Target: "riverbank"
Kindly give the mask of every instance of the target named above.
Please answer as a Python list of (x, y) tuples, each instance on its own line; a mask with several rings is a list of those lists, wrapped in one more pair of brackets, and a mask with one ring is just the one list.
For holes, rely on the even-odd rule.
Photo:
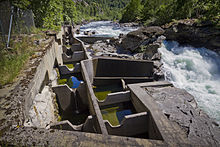
[[(1, 141), (16, 145), (20, 143), (22, 145), (50, 145), (55, 146), (64, 145), (81, 145), (89, 140), (89, 145), (96, 143), (103, 145), (109, 146), (113, 144), (117, 146), (133, 145), (136, 146), (146, 146), (150, 145), (154, 146), (161, 145), (167, 146), (188, 145), (206, 145), (219, 146), (220, 131), (216, 124), (198, 107), (193, 96), (188, 93), (184, 90), (173, 87), (171, 83), (164, 81), (156, 82), (157, 79), (153, 76), (153, 68), (158, 64), (161, 70), (160, 56), (157, 52), (146, 52), (145, 57), (148, 61), (141, 61), (110, 58), (93, 58), (91, 52), (96, 50), (100, 42), (85, 45), (85, 43), (73, 37), (73, 30), (70, 26), (64, 28), (63, 33), (58, 36), (54, 34), (49, 34), (55, 36), (43, 56), (38, 58), (39, 61), (27, 75), (22, 81), (15, 89), (13, 94), (0, 100), (3, 105), (1, 112), (5, 118), (1, 118)], [(43, 126), (47, 129), (33, 128), (29, 128), (26, 123), (31, 122), (30, 116), (33, 114), (45, 116), (43, 113), (39, 114), (41, 107), (34, 107), (36, 102), (45, 103), (39, 96), (47, 95), (49, 99), (54, 98), (53, 94), (48, 94), (42, 88), (49, 86), (56, 93), (56, 97), (59, 103), (59, 107), (64, 113), (70, 110), (71, 114), (69, 120), (63, 120), (60, 122), (51, 124), (48, 120)], [(135, 42), (144, 38), (146, 45), (149, 43), (150, 48), (144, 48), (146, 51), (151, 49), (154, 45), (156, 51), (158, 46), (163, 45), (161, 36), (162, 30), (157, 27), (151, 27), (144, 31), (143, 36), (137, 36)], [(130, 109), (132, 113), (126, 114), (123, 121), (119, 122), (119, 126), (112, 126), (103, 115), (110, 110), (111, 104), (122, 106), (125, 110)], [(121, 87), (115, 91), (108, 91), (107, 97), (105, 101), (99, 101), (96, 91), (100, 86), (111, 84), (116, 82)], [(56, 85), (56, 79), (61, 78), (67, 79), (67, 76), (78, 76), (81, 80), (79, 89), (72, 89), (67, 85)], [(120, 39), (113, 38), (104, 42), (102, 49), (96, 51), (96, 53), (106, 51), (110, 54), (112, 50), (116, 56), (120, 55), (117, 49), (108, 47), (111, 44), (119, 47), (126, 35)], [(77, 115), (83, 113), (87, 109), (86, 114), (87, 118), (83, 124), (73, 124), (72, 119), (77, 118)], [(128, 47), (127, 52), (131, 52), (128, 56), (133, 58), (134, 51), (138, 51), (139, 49), (132, 50)], [(70, 61), (73, 65), (74, 69), (70, 69), (62, 64), (69, 64)], [(58, 68), (59, 77), (54, 77), (54, 68)], [(136, 33), (131, 32), (128, 36), (133, 38)], [(42, 110), (46, 109), (50, 110), (50, 107), (43, 105)], [(132, 123), (132, 129), (129, 128)], [(143, 56), (139, 59), (143, 60)], [(147, 83), (139, 83), (144, 81)], [(80, 72), (83, 75), (79, 76)], [(126, 132), (132, 135), (129, 136)], [(138, 133), (144, 132), (139, 135)]]

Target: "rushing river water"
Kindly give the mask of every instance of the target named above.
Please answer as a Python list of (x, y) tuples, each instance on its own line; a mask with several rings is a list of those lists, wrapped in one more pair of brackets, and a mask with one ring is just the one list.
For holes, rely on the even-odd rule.
[(78, 35), (76, 35), (76, 37), (81, 36), (85, 36), (84, 33), (86, 31), (96, 32), (96, 34), (92, 36), (109, 37), (118, 37), (120, 33), (124, 34), (128, 34), (127, 33), (132, 31), (137, 30), (137, 27), (122, 27), (117, 23), (115, 23), (111, 21), (98, 21), (96, 22), (92, 22), (87, 24), (80, 27), (80, 34)]
[[(184, 89), (194, 96), (200, 108), (206, 112), (209, 116), (217, 120), (220, 125), (220, 56), (214, 52), (204, 48), (195, 48), (188, 46), (182, 47), (184, 46), (179, 46), (178, 42), (165, 41), (163, 45), (159, 50), (162, 54), (162, 61), (164, 65), (164, 69), (165, 75), (167, 80), (173, 83), (176, 87)], [(96, 31), (98, 36), (118, 36), (120, 33), (127, 34), (128, 32), (136, 30), (138, 28), (125, 27), (121, 27), (117, 24), (109, 21), (100, 21), (98, 22), (93, 22), (85, 25), (81, 27), (81, 34), (82, 36), (84, 31)]]
[(203, 48), (195, 48), (188, 46), (179, 46), (178, 42), (170, 41), (165, 41), (163, 45), (159, 50), (162, 54), (162, 61), (164, 65), (164, 70), (166, 79), (174, 84), (176, 87), (184, 89), (194, 96), (197, 102), (201, 109), (205, 111), (209, 116), (216, 119), (220, 125), (220, 56), (216, 53), (210, 50)]

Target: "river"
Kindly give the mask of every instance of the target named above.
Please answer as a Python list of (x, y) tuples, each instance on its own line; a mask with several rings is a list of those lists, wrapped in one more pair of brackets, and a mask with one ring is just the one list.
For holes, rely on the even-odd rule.
[(85, 36), (84, 33), (85, 31), (89, 31), (93, 32), (93, 31), (97, 32), (92, 36), (107, 37), (118, 37), (120, 33), (121, 34), (128, 34), (126, 33), (139, 29), (136, 27), (122, 27), (118, 24), (120, 23), (115, 23), (111, 21), (95, 21), (97, 22), (92, 22), (84, 25), (80, 27), (80, 33), (78, 36), (76, 33), (75, 37), (84, 36)]
[[(159, 51), (162, 55), (162, 60), (164, 67), (165, 79), (169, 81), (174, 84), (174, 86), (185, 90), (194, 96), (197, 102), (199, 107), (208, 114), (208, 115), (216, 120), (219, 125), (220, 123), (220, 56), (214, 52), (205, 48), (194, 48), (190, 46), (180, 46), (177, 42), (171, 41), (164, 41), (164, 42), (161, 48), (159, 48)], [(100, 21), (96, 22), (92, 22), (85, 25), (81, 26), (79, 36), (83, 36), (84, 31), (96, 31), (96, 36), (113, 37), (117, 36), (121, 33), (126, 34), (131, 31), (137, 30), (139, 28), (131, 27), (122, 27), (118, 24), (110, 21)]]

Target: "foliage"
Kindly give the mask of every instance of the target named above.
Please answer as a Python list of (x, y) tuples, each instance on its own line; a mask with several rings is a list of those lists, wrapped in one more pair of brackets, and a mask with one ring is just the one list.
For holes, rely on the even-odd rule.
[(59, 29), (63, 21), (63, 13), (62, 15), (63, 10), (63, 6), (62, 1), (58, 0), (50, 0), (48, 4), (46, 13), (44, 18), (43, 19), (43, 27), (48, 28)]
[(121, 10), (128, 4), (129, 0), (119, 0), (121, 1), (115, 0), (85, 0), (81, 2), (77, 2), (76, 6), (77, 12), (78, 13), (77, 17), (79, 21), (88, 20), (119, 20), (121, 17)]
[(37, 27), (51, 29), (58, 29), (63, 22), (71, 22), (80, 23), (85, 20), (119, 20), (121, 17), (121, 9), (122, 9), (127, 5), (130, 0), (119, 0), (121, 1), (115, 0), (84, 0), (80, 1), (68, 0), (10, 0), (12, 4), (16, 7), (23, 9), (32, 9), (32, 10), (34, 14), (35, 24)]
[(63, 3), (63, 17), (64, 21), (72, 22), (73, 21), (78, 20), (76, 19), (77, 13), (75, 5), (76, 4), (72, 1), (74, 0), (64, 0)]
[[(34, 40), (44, 37), (41, 34), (41, 33), (38, 34), (31, 37), (27, 36), (13, 36), (11, 46), (13, 48), (8, 49), (4, 49), (0, 51), (0, 66), (2, 67), (0, 71), (0, 85), (4, 85), (10, 83), (12, 83), (18, 75), (30, 56), (32, 55), (34, 51), (33, 48), (35, 48), (37, 46), (33, 44)], [(34, 30), (37, 32), (40, 32), (36, 30)]]
[(138, 20), (139, 15), (140, 17), (141, 8), (142, 10), (141, 0), (131, 0), (129, 4), (125, 7), (122, 18), (120, 21), (121, 22), (130, 22)]
[(142, 22), (144, 22), (148, 25), (149, 24), (160, 25), (171, 21), (174, 19), (178, 20), (181, 19), (192, 18), (196, 18), (202, 20), (209, 20), (217, 24), (219, 24), (220, 10), (220, 1), (212, 0), (153, 0), (155, 1), (149, 0), (142, 0), (141, 3), (142, 6), (139, 6), (139, 8), (142, 8), (140, 13), (136, 13), (135, 11), (139, 11), (139, 9), (134, 9), (135, 5), (140, 5), (140, 2), (138, 1), (131, 0), (129, 4), (126, 7), (123, 14), (121, 21), (124, 22), (134, 21), (135, 19), (134, 18), (140, 17)]

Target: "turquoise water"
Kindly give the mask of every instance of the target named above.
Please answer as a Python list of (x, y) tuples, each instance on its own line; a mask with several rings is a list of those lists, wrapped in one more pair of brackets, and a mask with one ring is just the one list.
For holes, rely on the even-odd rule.
[(188, 46), (181, 46), (176, 42), (169, 41), (165, 41), (163, 45), (159, 50), (162, 54), (162, 61), (164, 65), (164, 69), (166, 80), (172, 82), (176, 87), (184, 89), (194, 96), (200, 108), (205, 111), (208, 115), (216, 120), (220, 125), (220, 56), (216, 53), (212, 51), (205, 48), (195, 48)]

